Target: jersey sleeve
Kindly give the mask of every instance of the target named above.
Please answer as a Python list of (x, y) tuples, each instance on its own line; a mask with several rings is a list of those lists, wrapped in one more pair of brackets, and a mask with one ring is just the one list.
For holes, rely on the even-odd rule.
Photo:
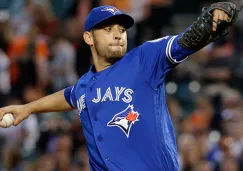
[(76, 85), (68, 87), (64, 90), (64, 96), (66, 100), (70, 106), (77, 109), (77, 106), (75, 102), (76, 102), (76, 100), (75, 93), (74, 93), (76, 89)]
[(167, 36), (162, 38), (146, 42), (139, 47), (140, 49), (140, 63), (142, 67), (143, 72), (147, 74), (149, 79), (153, 84), (157, 84), (161, 83), (161, 82), (168, 71), (169, 71), (174, 67), (183, 61), (190, 55), (196, 51), (192, 50), (184, 49), (177, 43), (178, 38), (182, 35), (181, 34), (179, 35), (171, 36)]

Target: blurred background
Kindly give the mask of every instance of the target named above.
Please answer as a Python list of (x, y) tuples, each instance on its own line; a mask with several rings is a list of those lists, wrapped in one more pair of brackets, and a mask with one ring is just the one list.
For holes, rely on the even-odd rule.
[[(148, 40), (179, 33), (189, 26), (199, 15), (202, 7), (217, 1), (195, 0), (0, 0), (0, 107), (7, 105), (27, 103), (74, 84), (88, 70), (91, 63), (91, 54), (88, 47), (84, 42), (82, 37), (85, 19), (92, 8), (102, 4), (114, 5), (119, 9), (133, 16), (136, 22), (133, 28), (128, 30), (129, 50)], [(178, 143), (180, 171), (243, 171), (243, 44), (243, 12), (238, 21), (225, 38), (209, 45), (192, 56), (168, 74), (166, 81), (167, 102), (174, 124)], [(89, 171), (85, 141), (77, 110), (66, 113), (48, 113), (41, 115), (32, 115), (17, 127), (11, 127), (7, 129), (0, 129), (0, 171)], [(236, 4), (242, 4), (240, 0), (235, 0)]]

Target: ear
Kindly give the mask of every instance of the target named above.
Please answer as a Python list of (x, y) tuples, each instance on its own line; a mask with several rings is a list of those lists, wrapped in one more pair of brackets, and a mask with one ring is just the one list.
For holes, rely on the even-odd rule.
[(87, 44), (90, 46), (93, 46), (94, 42), (93, 44), (93, 34), (92, 36), (91, 32), (86, 32), (88, 31), (84, 32), (83, 36), (84, 40), (86, 43)]

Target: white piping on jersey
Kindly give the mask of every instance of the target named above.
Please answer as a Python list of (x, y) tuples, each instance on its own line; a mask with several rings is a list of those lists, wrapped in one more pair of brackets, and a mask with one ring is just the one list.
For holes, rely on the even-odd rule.
[(172, 36), (170, 40), (168, 41), (166, 49), (166, 55), (169, 60), (172, 64), (177, 64), (182, 62), (188, 58), (188, 56), (180, 61), (178, 61), (172, 57), (171, 53), (171, 49), (174, 39), (178, 36)]
[(80, 101), (78, 99), (77, 101), (77, 108), (80, 112), (81, 108)]
[(70, 101), (73, 108), (74, 106), (74, 104), (71, 97), (72, 91), (73, 93), (74, 85), (71, 90), (70, 97)]
[(172, 36), (174, 37), (171, 37), (169, 41), (167, 42), (166, 51), (166, 56), (169, 57), (169, 55), (168, 50), (169, 52), (169, 47), (171, 44), (172, 39), (176, 36)]
[(169, 57), (173, 59), (171, 53), (171, 49), (174, 39), (178, 36), (173, 36), (171, 39), (170, 46), (169, 44), (169, 49), (168, 54), (169, 52)]

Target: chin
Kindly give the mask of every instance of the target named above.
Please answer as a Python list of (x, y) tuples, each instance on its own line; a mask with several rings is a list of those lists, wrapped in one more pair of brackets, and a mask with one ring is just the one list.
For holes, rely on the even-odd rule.
[(108, 58), (122, 58), (125, 54), (124, 50), (121, 49), (116, 51), (111, 51), (108, 56), (110, 57)]
[(120, 59), (126, 54), (120, 51), (119, 52), (115, 52), (111, 53), (107, 56), (107, 60), (112, 63), (114, 63), (120, 60)]
[(106, 61), (112, 64), (113, 64), (120, 60), (122, 57), (110, 57), (106, 59)]
[(110, 58), (122, 58), (124, 55), (124, 53), (115, 53), (117, 54), (113, 54)]
[(124, 55), (124, 53), (114, 53), (108, 58), (122, 58)]

